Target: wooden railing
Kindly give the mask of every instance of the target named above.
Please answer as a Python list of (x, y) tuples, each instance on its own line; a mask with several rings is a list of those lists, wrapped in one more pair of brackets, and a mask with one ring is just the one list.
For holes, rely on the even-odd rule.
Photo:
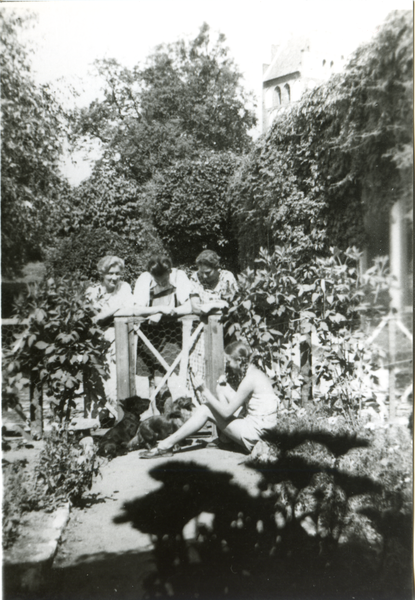
[[(182, 337), (180, 354), (175, 358), (172, 364), (168, 364), (141, 330), (141, 325), (147, 320), (141, 317), (122, 316), (118, 314), (115, 318), (115, 334), (117, 381), (117, 396), (119, 400), (132, 396), (136, 394), (136, 370), (137, 340), (140, 339), (166, 372), (161, 380), (153, 390), (150, 397), (153, 408), (155, 408), (155, 397), (174, 372), (179, 368), (179, 379), (184, 390), (189, 379), (189, 357), (196, 342), (202, 334), (204, 339), (205, 373), (206, 384), (209, 390), (215, 392), (217, 379), (224, 371), (224, 353), (223, 328), (220, 322), (220, 315), (213, 315), (202, 321), (196, 315), (187, 315), (177, 319), (182, 325)], [(155, 323), (152, 327), (158, 327)]]

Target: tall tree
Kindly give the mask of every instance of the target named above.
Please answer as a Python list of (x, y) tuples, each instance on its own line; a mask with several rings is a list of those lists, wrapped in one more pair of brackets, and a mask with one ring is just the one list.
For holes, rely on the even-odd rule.
[(47, 221), (53, 206), (57, 201), (62, 180), (57, 166), (62, 147), (62, 138), (65, 128), (64, 114), (46, 85), (36, 85), (31, 74), (29, 50), (20, 41), (22, 29), (32, 23), (32, 17), (22, 19), (3, 7), (0, 11), (0, 31), (1, 109), (1, 182), (2, 250), (2, 273), (9, 275), (17, 273), (28, 259), (37, 258), (46, 241)]
[(199, 150), (207, 149), (216, 151), (231, 150), (238, 153), (245, 151), (250, 145), (249, 131), (255, 124), (256, 120), (253, 110), (253, 96), (242, 87), (242, 76), (229, 54), (224, 35), (219, 35), (216, 40), (205, 23), (196, 38), (190, 41), (180, 40), (174, 43), (157, 47), (144, 66), (131, 69), (124, 68), (114, 60), (104, 60), (97, 63), (98, 72), (105, 80), (104, 100), (92, 103), (88, 109), (80, 111), (78, 132), (82, 135), (93, 135), (102, 141), (107, 158), (111, 157), (119, 169), (126, 169), (140, 184), (150, 179), (155, 172), (172, 164), (175, 160), (195, 156)]

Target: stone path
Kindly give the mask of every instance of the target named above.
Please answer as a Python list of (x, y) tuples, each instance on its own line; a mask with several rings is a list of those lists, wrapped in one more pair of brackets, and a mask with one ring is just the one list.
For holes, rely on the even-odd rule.
[[(130, 523), (115, 524), (114, 518), (121, 515), (124, 502), (142, 498), (160, 488), (162, 484), (151, 477), (150, 472), (154, 467), (162, 465), (168, 469), (168, 464), (174, 461), (176, 468), (178, 460), (184, 469), (192, 467), (191, 463), (202, 465), (215, 472), (225, 472), (232, 476), (232, 481), (254, 495), (258, 494), (259, 473), (243, 465), (246, 456), (242, 453), (212, 448), (201, 448), (180, 452), (170, 458), (142, 460), (136, 452), (117, 458), (102, 467), (102, 476), (95, 483), (91, 492), (95, 497), (95, 503), (83, 510), (73, 509), (70, 521), (63, 535), (63, 539), (56, 557), (48, 586), (48, 597), (54, 600), (85, 600), (121, 598), (125, 600), (132, 598), (139, 600), (144, 597), (144, 579), (155, 569), (152, 554), (153, 547), (150, 536), (133, 528)], [(187, 528), (187, 536), (192, 537), (191, 529)]]

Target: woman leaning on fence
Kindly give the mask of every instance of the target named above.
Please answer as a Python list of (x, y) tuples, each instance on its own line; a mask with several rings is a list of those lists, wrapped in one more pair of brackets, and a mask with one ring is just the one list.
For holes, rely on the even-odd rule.
[(192, 287), (191, 298), (192, 310), (194, 314), (207, 314), (212, 311), (224, 309), (235, 295), (237, 290), (237, 283), (235, 277), (231, 272), (220, 267), (220, 258), (216, 252), (209, 250), (205, 250), (196, 257), (196, 265), (198, 269), (191, 277)]
[[(134, 292), (134, 315), (148, 318), (146, 322), (141, 324), (140, 329), (147, 339), (160, 354), (167, 364), (171, 364), (181, 351), (182, 337), (182, 324), (176, 321), (176, 317), (191, 313), (190, 294), (192, 288), (189, 280), (184, 271), (174, 268), (169, 257), (165, 255), (158, 255), (149, 260), (146, 271), (140, 275), (135, 285)], [(149, 393), (149, 384), (152, 379), (156, 385), (164, 373), (164, 369), (151, 351), (145, 344), (140, 343), (137, 355), (136, 386), (140, 396), (147, 397)], [(173, 385), (174, 375), (169, 382)]]
[[(206, 315), (219, 313), (228, 306), (229, 302), (233, 299), (237, 291), (237, 283), (235, 277), (231, 272), (220, 267), (220, 258), (216, 252), (209, 250), (205, 250), (196, 257), (196, 263), (198, 270), (191, 276), (192, 290), (190, 296), (192, 307), (192, 312), (202, 317)], [(205, 367), (205, 343), (204, 334), (202, 334), (196, 343), (190, 356), (190, 367), (197, 377), (204, 379), (206, 378)]]
[(116, 416), (117, 398), (116, 373), (115, 348), (115, 333), (113, 323), (113, 318), (116, 312), (122, 308), (131, 308), (133, 303), (133, 298), (130, 285), (126, 282), (122, 280), (125, 264), (121, 258), (109, 255), (102, 258), (97, 265), (97, 269), (100, 276), (101, 282), (93, 285), (88, 288), (85, 293), (86, 299), (90, 301), (97, 313), (94, 319), (99, 325), (105, 329), (105, 337), (111, 344), (107, 352), (106, 359), (109, 367), (110, 377), (103, 384), (106, 402), (112, 413)]

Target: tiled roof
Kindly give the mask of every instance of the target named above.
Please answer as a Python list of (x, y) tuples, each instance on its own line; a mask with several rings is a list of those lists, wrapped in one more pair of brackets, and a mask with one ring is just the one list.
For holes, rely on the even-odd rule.
[(305, 37), (295, 37), (283, 45), (276, 53), (270, 65), (264, 74), (264, 82), (284, 76), (299, 71), (301, 71), (304, 52), (308, 50), (310, 45), (310, 40)]

